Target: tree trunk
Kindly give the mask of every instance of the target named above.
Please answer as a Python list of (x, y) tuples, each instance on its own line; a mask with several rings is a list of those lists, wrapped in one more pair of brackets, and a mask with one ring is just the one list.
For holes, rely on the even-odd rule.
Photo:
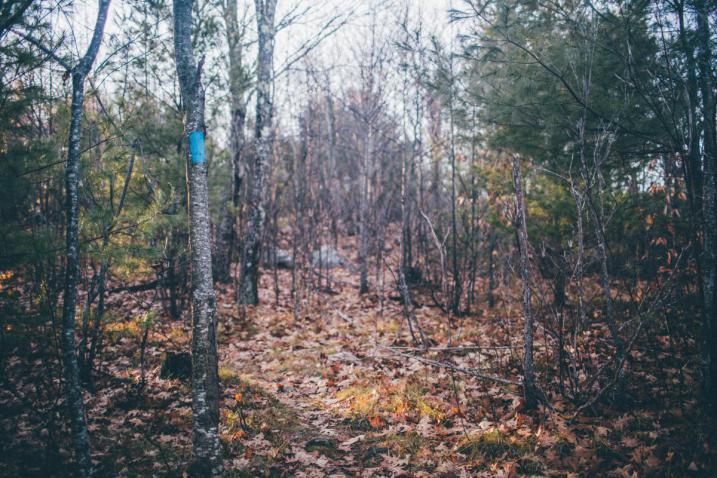
[(453, 88), (453, 82), (452, 59), (451, 61), (451, 89), (449, 97), (450, 123), (450, 149), (451, 171), (451, 223), (452, 245), (452, 264), (453, 286), (453, 295), (451, 307), (452, 314), (457, 315), (459, 311), (462, 292), (461, 272), (458, 260), (458, 235), (456, 211), (456, 169), (455, 146), (454, 121)]
[(110, 0), (100, 0), (98, 14), (92, 40), (83, 58), (69, 72), (72, 78), (72, 93), (71, 118), (66, 171), (65, 175), (66, 195), (66, 271), (62, 323), (62, 342), (67, 404), (70, 412), (74, 452), (79, 477), (87, 477), (92, 475), (91, 448), (86, 419), (75, 340), (75, 323), (77, 292), (80, 270), (79, 217), (79, 193), (81, 142), (81, 130), (84, 102), (84, 83), (97, 55), (103, 35), (109, 7)]
[(585, 308), (584, 273), (584, 260), (585, 256), (584, 249), (584, 200), (583, 196), (579, 194), (571, 177), (571, 193), (575, 202), (576, 212), (576, 221), (577, 251), (575, 257), (574, 277), (576, 281), (576, 287), (578, 302), (578, 309), (579, 323), (581, 328), (587, 327), (588, 323)]
[(342, 207), (338, 203), (338, 196), (336, 189), (338, 184), (336, 164), (336, 150), (337, 146), (336, 123), (336, 118), (333, 99), (330, 89), (330, 83), (327, 75), (326, 82), (326, 113), (328, 142), (327, 173), (327, 188), (328, 210), (331, 222), (331, 231), (334, 249), (338, 246), (338, 221)]
[(488, 258), (488, 295), (487, 300), (489, 309), (493, 309), (495, 302), (494, 296), (495, 284), (495, 266), (494, 255), (496, 239), (495, 227), (491, 225), (489, 235)]
[(703, 310), (704, 323), (703, 348), (704, 385), (707, 401), (712, 407), (714, 412), (717, 408), (717, 362), (714, 357), (717, 353), (717, 187), (717, 130), (715, 120), (715, 101), (710, 40), (711, 36), (709, 24), (709, 9), (704, 0), (699, 0), (694, 4), (697, 18), (697, 60), (700, 71), (700, 88), (702, 95), (702, 106), (704, 137), (704, 182), (703, 197), (704, 235), (702, 268)]
[[(596, 204), (600, 199), (600, 186), (598, 182), (597, 200), (592, 194), (592, 190), (595, 185), (591, 179), (593, 175), (588, 170), (584, 156), (581, 152), (581, 162), (583, 170), (583, 179), (586, 185), (585, 202), (592, 217), (593, 227), (597, 245), (597, 253), (600, 266), (600, 283), (605, 303), (604, 310), (604, 320), (608, 327), (616, 350), (616, 385), (618, 398), (622, 395), (624, 387), (625, 347), (615, 320), (614, 305), (612, 296), (608, 263), (608, 249), (604, 226), (604, 215), (601, 204)], [(595, 167), (598, 171), (601, 165), (596, 158)]]
[(216, 338), (215, 294), (213, 289), (210, 222), (208, 202), (208, 184), (204, 145), (204, 92), (201, 80), (201, 64), (196, 64), (191, 40), (193, 0), (174, 0), (174, 39), (176, 63), (185, 115), (185, 131), (187, 138), (187, 172), (189, 187), (190, 238), (191, 259), (193, 335), (192, 340), (192, 387), (193, 443), (194, 458), (191, 474), (198, 477), (220, 476), (221, 472), (219, 432), (219, 395)]
[(700, 137), (697, 118), (698, 98), (698, 85), (693, 44), (688, 41), (688, 33), (686, 29), (684, 14), (684, 3), (679, 1), (676, 5), (678, 18), (680, 46), (686, 59), (687, 76), (686, 87), (689, 104), (687, 110), (688, 137), (686, 142), (688, 147), (684, 161), (683, 168), (685, 175), (685, 182), (690, 203), (690, 208), (693, 220), (697, 224), (702, 224), (702, 186), (703, 182), (700, 153)]
[(519, 158), (513, 155), (512, 169), (516, 200), (516, 227), (519, 241), (520, 253), (520, 270), (522, 282), (522, 291), (524, 315), (524, 341), (523, 384), (525, 405), (526, 409), (534, 408), (536, 404), (536, 397), (534, 381), (533, 348), (533, 316), (531, 304), (529, 246), (526, 222), (527, 218), (525, 202), (522, 186), (522, 179)]
[(369, 289), (368, 282), (368, 220), (369, 195), (370, 169), (370, 165), (372, 150), (372, 134), (371, 125), (368, 125), (365, 144), (365, 150), (361, 165), (360, 187), (359, 226), (359, 267), (360, 277), (359, 294), (363, 294), (367, 293)]
[[(94, 351), (99, 333), (104, 309), (104, 296), (106, 288), (106, 280), (110, 264), (110, 260), (106, 253), (110, 243), (110, 237), (116, 221), (122, 214), (134, 166), (135, 156), (131, 154), (118, 206), (114, 210), (114, 204), (111, 204), (113, 213), (109, 221), (103, 228), (102, 248), (103, 254), (101, 261), (99, 274), (97, 275), (96, 290), (91, 289), (88, 294), (87, 305), (87, 318), (83, 317), (83, 337), (80, 346), (80, 366), (82, 379), (92, 386), (92, 378), (91, 374), (94, 357)], [(88, 351), (87, 344), (89, 336), (89, 315), (91, 304), (99, 296), (99, 307), (95, 310), (91, 340), (91, 345)]]
[(401, 237), (400, 250), (401, 255), (399, 267), (398, 282), (399, 290), (401, 295), (404, 315), (407, 321), (409, 329), (414, 345), (418, 345), (419, 341), (414, 330), (414, 322), (420, 337), (420, 344), (427, 347), (427, 342), (422, 329), (413, 311), (413, 307), (410, 292), (406, 280), (406, 273), (407, 267), (410, 267), (408, 260), (408, 250), (405, 238), (408, 234), (409, 225), (407, 183), (408, 182), (407, 173), (406, 154), (405, 149), (402, 153), (401, 178), (401, 211), (402, 229), (403, 233)]
[(226, 185), (226, 200), (223, 206), (222, 215), (217, 233), (214, 263), (214, 275), (216, 280), (222, 283), (228, 283), (231, 279), (230, 269), (236, 241), (235, 225), (240, 206), (241, 189), (245, 170), (243, 152), (245, 141), (245, 124), (247, 108), (245, 93), (249, 83), (246, 71), (243, 64), (243, 30), (240, 31), (236, 1), (228, 1), (225, 10), (229, 64), (230, 108), (230, 140), (229, 144), (230, 160), (230, 177)]
[(258, 289), (259, 265), (265, 216), (263, 205), (265, 193), (265, 170), (271, 156), (272, 142), (272, 107), (273, 57), (275, 30), (274, 20), (277, 0), (255, 0), (257, 27), (258, 31), (256, 123), (255, 128), (256, 152), (248, 201), (249, 213), (247, 230), (245, 236), (238, 297), (239, 304), (253, 305), (258, 303)]

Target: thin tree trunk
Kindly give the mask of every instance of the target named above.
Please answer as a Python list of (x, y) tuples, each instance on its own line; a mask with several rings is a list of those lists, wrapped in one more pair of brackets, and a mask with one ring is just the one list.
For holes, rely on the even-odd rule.
[[(83, 324), (83, 336), (80, 348), (81, 372), (84, 380), (91, 384), (92, 379), (91, 374), (94, 356), (93, 350), (96, 346), (97, 336), (98, 338), (104, 307), (104, 298), (107, 274), (110, 266), (110, 261), (106, 253), (108, 247), (110, 242), (110, 237), (116, 221), (120, 216), (123, 211), (130, 182), (134, 166), (135, 157), (134, 153), (130, 158), (121, 193), (117, 209), (112, 205), (113, 213), (110, 220), (103, 229), (103, 240), (102, 245), (103, 257), (101, 261), (100, 270), (97, 279), (97, 286), (95, 294), (88, 294), (87, 310), (88, 318)], [(96, 297), (100, 297), (100, 304), (103, 306), (97, 308), (94, 315), (90, 349), (87, 351), (87, 342), (89, 334), (88, 328), (89, 308)]]
[(92, 476), (91, 447), (85, 412), (75, 340), (75, 323), (77, 292), (80, 270), (79, 217), (79, 193), (81, 142), (81, 130), (84, 102), (84, 84), (99, 50), (109, 9), (110, 0), (100, 0), (97, 20), (91, 42), (83, 58), (72, 68), (67, 68), (72, 78), (72, 95), (70, 131), (65, 181), (66, 189), (66, 269), (62, 323), (62, 342), (67, 404), (70, 412), (74, 452), (79, 477), (87, 477)]
[(461, 274), (460, 268), (458, 262), (458, 235), (456, 209), (456, 169), (455, 146), (455, 140), (453, 86), (453, 68), (451, 59), (450, 76), (451, 74), (451, 80), (449, 100), (450, 124), (450, 150), (451, 172), (451, 224), (452, 246), (452, 264), (453, 286), (453, 295), (451, 307), (452, 314), (457, 315), (459, 311), (462, 291)]
[[(595, 201), (601, 201), (600, 196), (601, 183), (600, 170), (603, 156), (607, 158), (611, 144), (606, 131), (603, 138), (597, 138), (593, 145), (593, 163), (594, 171), (589, 170), (586, 157), (588, 109), (592, 83), (592, 49), (589, 49), (588, 59), (589, 67), (583, 78), (583, 108), (578, 126), (579, 156), (582, 177), (585, 190), (580, 199), (586, 205), (593, 220), (594, 233), (596, 238), (600, 266), (601, 286), (605, 302), (604, 313), (604, 319), (610, 332), (616, 351), (616, 377), (617, 395), (621, 396), (624, 386), (624, 345), (614, 318), (614, 311), (608, 264), (608, 251), (604, 228), (604, 215), (601, 202), (597, 205)], [(593, 198), (593, 189), (596, 183), (598, 187), (597, 198)], [(578, 219), (582, 224), (582, 219), (579, 213)], [(601, 145), (605, 150), (600, 150)]]
[[(480, 225), (477, 219), (478, 188), (476, 182), (476, 177), (475, 172), (477, 169), (476, 135), (473, 135), (471, 142), (471, 177), (470, 188), (471, 201), (470, 216), (468, 240), (471, 242), (468, 248), (470, 252), (469, 266), (468, 293), (466, 307), (466, 314), (469, 315), (475, 300), (475, 285), (478, 267), (478, 258), (480, 235)], [(476, 109), (473, 107), (472, 116), (472, 128), (476, 131)]]
[[(334, 248), (337, 248), (338, 242), (338, 219), (340, 214), (341, 208), (338, 202), (338, 194), (336, 194), (336, 190), (338, 182), (337, 176), (336, 159), (337, 138), (336, 131), (336, 118), (333, 99), (330, 89), (330, 82), (327, 74), (326, 82), (326, 113), (328, 141), (327, 184), (328, 211), (330, 215), (331, 227)], [(331, 276), (327, 273), (327, 278)]]
[(190, 474), (199, 477), (221, 476), (219, 432), (219, 396), (216, 333), (215, 295), (213, 287), (207, 169), (204, 146), (204, 92), (201, 80), (202, 64), (196, 65), (191, 38), (193, 0), (174, 0), (174, 39), (176, 63), (185, 115), (185, 128), (187, 151), (187, 174), (189, 185), (189, 197), (193, 327), (192, 344), (192, 387), (193, 441), (194, 460)]
[(229, 143), (230, 161), (230, 176), (226, 185), (226, 200), (223, 206), (222, 215), (217, 233), (216, 245), (214, 261), (214, 275), (216, 280), (222, 283), (228, 283), (231, 279), (230, 269), (236, 241), (235, 225), (240, 206), (241, 189), (243, 182), (245, 168), (243, 154), (245, 142), (245, 125), (247, 109), (246, 91), (249, 81), (243, 62), (243, 31), (239, 25), (236, 0), (227, 1), (225, 11), (227, 35), (229, 70), (230, 103), (230, 139)]
[(587, 202), (593, 219), (595, 236), (596, 236), (598, 257), (600, 268), (601, 286), (605, 303), (605, 319), (616, 349), (616, 363), (618, 367), (616, 371), (617, 380), (616, 383), (618, 395), (621, 396), (624, 386), (624, 366), (625, 362), (624, 358), (625, 354), (624, 343), (620, 335), (614, 316), (614, 305), (612, 297), (608, 264), (608, 254), (607, 243), (604, 232), (603, 215), (598, 209), (590, 195), (589, 188)]
[(257, 72), (257, 96), (255, 132), (256, 152), (250, 187), (248, 205), (249, 209), (248, 224), (245, 236), (240, 281), (238, 292), (238, 303), (246, 305), (254, 305), (258, 303), (258, 291), (259, 263), (261, 255), (261, 247), (265, 218), (263, 205), (265, 193), (265, 171), (272, 152), (272, 106), (273, 60), (275, 29), (274, 20), (277, 0), (255, 0), (256, 16), (258, 35)]
[(359, 294), (365, 294), (369, 291), (368, 280), (368, 219), (370, 170), (370, 165), (372, 150), (372, 134), (371, 125), (368, 125), (365, 144), (365, 151), (361, 166), (360, 188), (359, 225), (359, 267), (360, 277)]
[(487, 300), (489, 309), (493, 309), (495, 302), (494, 296), (495, 284), (495, 265), (494, 256), (496, 237), (494, 226), (491, 225), (489, 235), (488, 260), (488, 295)]
[(513, 155), (512, 168), (516, 200), (516, 227), (518, 235), (520, 250), (520, 270), (522, 282), (522, 291), (524, 315), (524, 349), (523, 372), (523, 384), (525, 405), (526, 409), (534, 408), (536, 404), (536, 397), (534, 381), (533, 348), (533, 316), (531, 302), (530, 275), (529, 246), (526, 222), (527, 218), (525, 202), (522, 185), (522, 178), (519, 158)]
[(574, 272), (574, 276), (576, 281), (576, 286), (578, 298), (578, 309), (579, 323), (582, 328), (587, 327), (587, 317), (585, 309), (584, 274), (584, 225), (584, 199), (578, 192), (571, 177), (571, 192), (576, 206), (577, 242), (577, 249)]
[(704, 323), (703, 348), (704, 387), (708, 403), (712, 406), (713, 412), (717, 411), (717, 330), (717, 152), (717, 129), (715, 119), (716, 112), (712, 65), (711, 40), (709, 21), (709, 9), (704, 0), (695, 1), (695, 8), (697, 20), (697, 39), (698, 43), (697, 60), (700, 71), (700, 87), (702, 99), (702, 108), (704, 136), (704, 184), (703, 197), (704, 235), (702, 268), (703, 272), (702, 282)]
[(400, 247), (401, 256), (399, 268), (399, 290), (401, 294), (404, 313), (414, 345), (418, 345), (419, 341), (415, 334), (414, 327), (414, 322), (418, 331), (420, 338), (420, 342), (423, 346), (427, 346), (427, 342), (422, 329), (413, 311), (413, 307), (409, 288), (406, 281), (405, 274), (408, 262), (407, 257), (408, 253), (407, 246), (405, 239), (409, 225), (407, 189), (407, 174), (406, 155), (405, 148), (402, 154), (401, 179), (401, 210), (402, 228), (403, 232)]

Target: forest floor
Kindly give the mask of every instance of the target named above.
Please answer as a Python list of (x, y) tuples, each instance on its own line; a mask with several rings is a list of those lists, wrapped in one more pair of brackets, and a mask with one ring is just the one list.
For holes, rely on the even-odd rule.
[[(575, 406), (554, 393), (559, 379), (541, 332), (536, 335), (538, 381), (555, 385), (548, 392), (554, 408), (523, 412), (520, 388), (467, 375), (453, 368), (426, 363), (432, 360), (513, 380), (520, 378), (522, 316), (518, 288), (500, 287), (494, 309), (487, 309), (482, 298), (473, 315), (450, 319), (429, 299), (416, 290), (416, 316), (436, 345), (429, 350), (412, 349), (393, 279), (387, 271), (385, 291), (358, 296), (358, 276), (351, 267), (331, 269), (332, 291), (312, 292), (297, 315), (291, 295), (291, 271), (278, 271), (278, 298), (272, 271), (264, 271), (261, 284), (261, 304), (239, 318), (232, 286), (218, 286), (219, 342), (221, 394), (221, 431), (226, 476), (497, 477), (534, 476), (582, 477), (717, 476), (716, 432), (696, 404), (695, 343), (674, 344), (669, 336), (657, 336), (658, 350), (633, 349), (627, 403), (602, 401), (575, 417)], [(144, 333), (139, 319), (153, 304), (150, 293), (112, 295), (107, 305), (113, 314), (94, 392), (85, 394), (97, 476), (185, 476), (191, 456), (191, 388), (186, 381), (159, 378), (164, 351), (189, 351), (191, 326), (185, 321), (155, 320), (147, 336), (146, 384), (140, 391), (140, 346)], [(2, 425), (0, 476), (66, 476), (70, 444), (54, 347), (37, 335), (52, 336), (45, 325), (18, 323), (5, 324), (0, 421)], [(353, 238), (343, 238), (341, 251), (355, 261)], [(600, 324), (591, 333), (604, 333)]]

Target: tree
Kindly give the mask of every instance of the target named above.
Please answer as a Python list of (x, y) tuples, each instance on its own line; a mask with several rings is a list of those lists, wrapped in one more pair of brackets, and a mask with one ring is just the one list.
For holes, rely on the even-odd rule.
[(534, 375), (533, 354), (533, 315), (531, 301), (530, 263), (529, 243), (527, 229), (527, 217), (520, 162), (518, 156), (514, 155), (512, 161), (512, 171), (515, 194), (515, 225), (519, 241), (520, 257), (520, 273), (522, 284), (522, 293), (524, 316), (524, 346), (523, 369), (523, 388), (525, 405), (526, 409), (532, 409), (536, 404), (536, 391)]
[(713, 407), (713, 412), (717, 412), (717, 125), (715, 115), (717, 110), (713, 80), (714, 76), (712, 64), (711, 35), (707, 2), (698, 0), (694, 2), (697, 19), (697, 28), (696, 33), (698, 42), (697, 63), (700, 70), (700, 87), (702, 99), (703, 133), (704, 148), (703, 153), (703, 171), (704, 175), (703, 200), (704, 231), (703, 248), (703, 274), (702, 283), (704, 332), (703, 345), (704, 379), (707, 402)]
[[(66, 253), (65, 280), (62, 320), (62, 343), (67, 402), (70, 411), (74, 449), (78, 474), (83, 477), (92, 476), (91, 447), (85, 412), (75, 340), (75, 323), (77, 292), (80, 270), (79, 215), (79, 196), (81, 141), (81, 131), (84, 108), (85, 81), (92, 67), (100, 47), (108, 14), (110, 0), (99, 0), (98, 13), (91, 41), (83, 57), (73, 66), (50, 51), (45, 51), (55, 58), (72, 78), (72, 98), (67, 160), (65, 175)], [(41, 43), (27, 36), (27, 39), (43, 50), (47, 49)]]
[(239, 304), (253, 305), (258, 303), (258, 288), (259, 266), (265, 218), (264, 208), (266, 169), (272, 153), (272, 121), (273, 109), (272, 96), (273, 74), (273, 61), (275, 30), (274, 19), (278, 0), (255, 0), (256, 18), (258, 34), (257, 73), (257, 94), (255, 131), (256, 151), (251, 171), (251, 181), (249, 186), (248, 209), (248, 222), (245, 234), (239, 287), (237, 292)]
[(196, 64), (192, 42), (192, 14), (193, 0), (174, 0), (174, 40), (176, 65), (185, 115), (185, 145), (187, 149), (187, 178), (189, 190), (191, 263), (192, 267), (192, 308), (193, 324), (192, 347), (192, 386), (193, 442), (194, 460), (192, 468), (192, 476), (205, 477), (220, 475), (219, 401), (218, 366), (216, 343), (216, 308), (212, 274), (211, 237), (208, 196), (207, 165), (205, 155), (204, 91), (201, 79), (203, 60)]
[(241, 190), (245, 172), (244, 150), (246, 141), (245, 130), (248, 97), (247, 92), (251, 84), (248, 68), (244, 63), (246, 22), (239, 20), (236, 0), (228, 0), (225, 5), (226, 36), (228, 48), (228, 67), (230, 102), (230, 138), (229, 143), (230, 165), (230, 177), (226, 185), (226, 197), (217, 233), (214, 267), (215, 278), (220, 282), (227, 283), (230, 279), (230, 266), (236, 238), (235, 229), (236, 218), (240, 205)]

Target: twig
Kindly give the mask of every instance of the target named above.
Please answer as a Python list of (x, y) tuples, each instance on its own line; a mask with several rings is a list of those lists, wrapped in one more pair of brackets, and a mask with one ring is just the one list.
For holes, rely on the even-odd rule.
[(449, 352), (459, 352), (473, 350), (502, 350), (519, 349), (523, 347), (517, 345), (509, 345), (505, 346), (476, 346), (434, 347), (428, 347), (424, 348), (420, 347), (400, 346), (393, 346), (389, 348), (395, 350), (422, 351)]
[(481, 373), (467, 368), (457, 366), (447, 362), (443, 362), (416, 356), (409, 354), (398, 352), (387, 347), (381, 347), (392, 352), (396, 355), (411, 359), (430, 365), (438, 367), (450, 369), (459, 372), (481, 379), (509, 385), (522, 386), (518, 381)]

